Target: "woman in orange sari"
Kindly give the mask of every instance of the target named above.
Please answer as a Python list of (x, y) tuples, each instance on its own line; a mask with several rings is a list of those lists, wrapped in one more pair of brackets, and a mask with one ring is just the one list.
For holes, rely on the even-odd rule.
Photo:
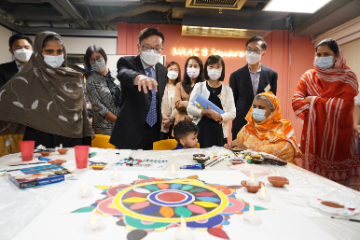
[(259, 93), (255, 98), (252, 107), (247, 114), (246, 119), (248, 122), (237, 135), (237, 139), (230, 144), (230, 148), (250, 149), (254, 151), (268, 153), (274, 155), (283, 160), (295, 164), (294, 158), (298, 158), (301, 157), (301, 153), (297, 145), (293, 128), (289, 120), (285, 119), (282, 119), (281, 110), (278, 98), (271, 92)]
[(311, 69), (304, 73), (299, 82), (292, 100), (292, 104), (295, 114), (300, 122), (304, 123), (301, 140), (301, 149), (303, 153), (302, 162), (304, 168), (339, 183), (354, 189), (360, 190), (360, 166), (357, 154), (356, 141), (356, 137), (353, 127), (353, 122), (352, 113), (354, 106), (354, 98), (358, 92), (358, 84), (356, 76), (353, 71), (349, 69), (336, 41), (332, 39), (326, 39), (318, 44), (316, 48), (316, 55), (314, 65), (314, 69)]

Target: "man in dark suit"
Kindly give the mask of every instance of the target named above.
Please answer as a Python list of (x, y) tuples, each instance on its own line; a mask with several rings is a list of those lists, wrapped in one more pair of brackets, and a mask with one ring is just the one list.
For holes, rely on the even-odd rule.
[(263, 38), (256, 36), (247, 41), (246, 46), (246, 59), (248, 63), (247, 65), (232, 73), (230, 77), (230, 87), (232, 88), (233, 92), (236, 109), (236, 117), (232, 123), (232, 136), (233, 140), (236, 139), (238, 133), (247, 122), (245, 118), (252, 105), (255, 96), (260, 93), (271, 90), (276, 96), (277, 82), (278, 77), (277, 72), (261, 64), (261, 59), (266, 53), (267, 45)]
[(30, 38), (25, 36), (16, 34), (16, 35), (11, 36), (9, 40), (9, 50), (11, 54), (15, 57), (15, 60), (11, 62), (5, 63), (0, 65), (0, 88), (6, 84), (9, 80), (19, 72), (22, 68), (27, 63), (31, 56), (33, 51), (32, 46), (32, 42)]
[[(0, 65), (0, 89), (12, 78), (26, 65), (32, 54), (33, 50), (32, 46), (32, 42), (30, 38), (22, 35), (17, 34), (9, 37), (9, 49), (10, 53), (14, 56), (15, 60), (11, 62), (5, 63)], [(12, 123), (0, 121), (0, 157), (4, 155), (20, 152), (20, 148), (19, 143), (23, 139), (23, 135), (25, 130), (25, 126), (21, 124), (16, 123)]]
[(139, 55), (120, 58), (117, 64), (118, 72), (118, 78), (121, 83), (122, 94), (121, 97), (120, 110), (111, 136), (110, 143), (121, 149), (138, 149), (151, 150), (154, 142), (160, 140), (160, 129), (162, 122), (161, 103), (165, 88), (167, 71), (166, 67), (159, 63), (164, 43), (164, 35), (156, 29), (152, 28), (146, 28), (140, 32), (138, 39), (139, 40), (138, 47)]

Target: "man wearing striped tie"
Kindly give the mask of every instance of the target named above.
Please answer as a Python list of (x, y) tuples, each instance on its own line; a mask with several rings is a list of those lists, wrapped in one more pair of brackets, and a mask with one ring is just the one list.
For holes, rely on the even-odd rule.
[(161, 32), (154, 28), (146, 28), (139, 33), (138, 40), (138, 47), (139, 55), (120, 58), (117, 64), (118, 72), (118, 78), (121, 83), (121, 87), (122, 91), (120, 109), (111, 137), (110, 142), (120, 149), (138, 149), (151, 150), (154, 142), (160, 140), (160, 127), (162, 122), (161, 107), (161, 103), (166, 83), (167, 68), (160, 63), (164, 40), (164, 36)]

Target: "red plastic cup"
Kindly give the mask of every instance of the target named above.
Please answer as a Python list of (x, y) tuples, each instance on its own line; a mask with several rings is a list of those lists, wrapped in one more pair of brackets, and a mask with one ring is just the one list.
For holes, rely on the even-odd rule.
[(74, 147), (75, 151), (75, 156), (77, 169), (83, 169), (88, 167), (88, 163), (89, 151), (90, 146), (76, 146)]
[(21, 151), (22, 161), (31, 161), (33, 159), (33, 155), (35, 146), (35, 141), (20, 141), (20, 147)]

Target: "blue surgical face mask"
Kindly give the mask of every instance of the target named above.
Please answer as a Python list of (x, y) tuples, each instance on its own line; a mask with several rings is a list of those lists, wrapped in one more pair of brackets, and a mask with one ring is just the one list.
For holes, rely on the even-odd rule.
[(330, 57), (317, 57), (315, 58), (315, 62), (318, 67), (323, 69), (327, 69), (331, 67), (334, 63), (333, 60), (333, 56), (328, 56)]
[(258, 122), (261, 122), (266, 119), (265, 112), (266, 114), (266, 111), (262, 109), (254, 108), (253, 109), (252, 115), (254, 119)]

